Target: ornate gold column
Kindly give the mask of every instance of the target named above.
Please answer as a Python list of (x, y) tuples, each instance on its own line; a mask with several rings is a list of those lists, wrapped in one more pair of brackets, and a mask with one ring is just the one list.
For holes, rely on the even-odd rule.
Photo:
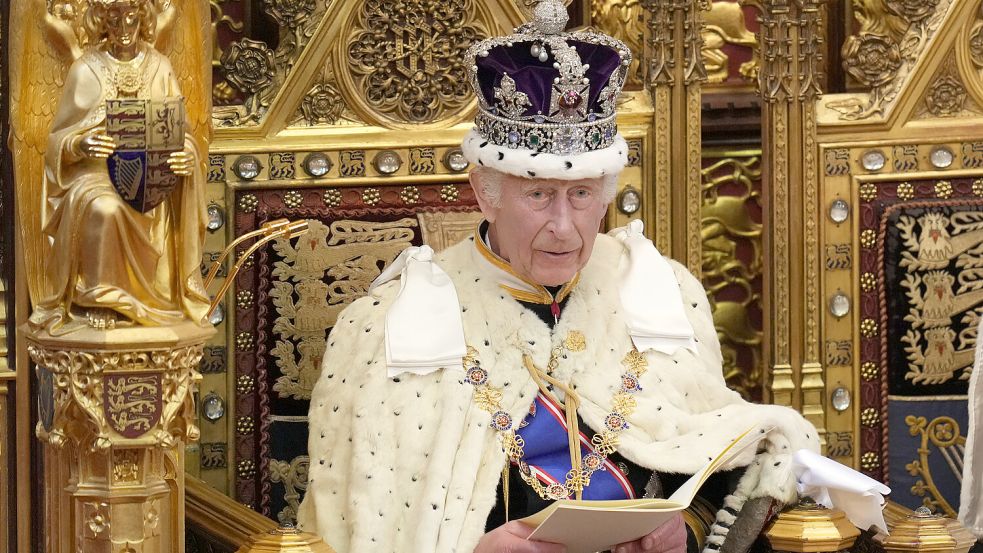
[(770, 229), (765, 238), (766, 261), (772, 268), (765, 282), (767, 354), (772, 371), (772, 402), (798, 408), (824, 435), (823, 368), (821, 363), (820, 304), (817, 212), (818, 186), (816, 135), (816, 101), (821, 94), (822, 38), (822, 14), (816, 0), (770, 0), (765, 2), (761, 24), (761, 50), (763, 54), (759, 83), (764, 105), (762, 117), (765, 176), (765, 226)]
[[(702, 11), (709, 10), (709, 2), (705, 0), (645, 0), (644, 5), (648, 13), (646, 33), (647, 82), (655, 109), (654, 132), (654, 202), (650, 202), (649, 220), (655, 220), (655, 227), (648, 229), (659, 249), (684, 262), (699, 279), (701, 264), (701, 164), (702, 158), (701, 121), (701, 87), (706, 78), (701, 52)], [(655, 213), (670, 213), (671, 217), (655, 217)]]
[(85, 329), (60, 338), (44, 332), (27, 332), (28, 352), (37, 365), (39, 414), (38, 435), (45, 442), (46, 526), (51, 529), (45, 549), (52, 552), (146, 553), (183, 551), (184, 517), (183, 442), (198, 439), (193, 393), (204, 343), (215, 331), (190, 323), (166, 327), (135, 327), (110, 330)]

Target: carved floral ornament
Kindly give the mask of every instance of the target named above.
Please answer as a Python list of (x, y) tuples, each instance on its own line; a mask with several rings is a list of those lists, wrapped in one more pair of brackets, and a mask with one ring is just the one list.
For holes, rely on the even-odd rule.
[(314, 0), (264, 0), (264, 4), (267, 12), (280, 24), (291, 29), (302, 25), (315, 11), (316, 5)]
[(226, 72), (226, 78), (235, 86), (245, 92), (255, 93), (273, 84), (275, 75), (275, 67), (274, 54), (265, 43), (249, 39), (242, 39), (232, 45), (223, 57), (223, 67)]
[(843, 48), (844, 65), (849, 74), (863, 84), (870, 87), (880, 87), (890, 82), (902, 64), (901, 50), (898, 44), (886, 36), (865, 33), (858, 36), (849, 37)]
[(946, 75), (937, 80), (932, 86), (926, 98), (926, 103), (929, 111), (934, 115), (943, 117), (958, 115), (964, 108), (967, 97), (967, 92), (961, 81), (953, 75)]
[(367, 0), (355, 14), (344, 58), (335, 65), (346, 69), (343, 79), (358, 93), (349, 95), (370, 113), (364, 114), (377, 121), (417, 124), (439, 121), (458, 115), (473, 99), (465, 75), (464, 54), (468, 47), (489, 32), (478, 18), (480, 11), (474, 0)]
[(321, 123), (334, 123), (340, 118), (344, 105), (342, 98), (338, 90), (332, 85), (328, 83), (322, 83), (314, 86), (303, 99), (301, 109), (304, 120), (310, 125)]

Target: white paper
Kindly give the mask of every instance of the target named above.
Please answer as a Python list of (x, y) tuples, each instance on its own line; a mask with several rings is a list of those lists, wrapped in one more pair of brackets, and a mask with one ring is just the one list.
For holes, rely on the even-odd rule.
[(891, 492), (889, 487), (869, 477), (839, 463), (808, 450), (799, 450), (793, 457), (793, 469), (798, 481), (797, 487), (799, 494), (812, 497), (816, 502), (829, 508), (835, 507), (843, 511), (853, 524), (863, 530), (873, 527), (884, 533), (888, 532), (882, 511), (885, 501), (883, 496)]

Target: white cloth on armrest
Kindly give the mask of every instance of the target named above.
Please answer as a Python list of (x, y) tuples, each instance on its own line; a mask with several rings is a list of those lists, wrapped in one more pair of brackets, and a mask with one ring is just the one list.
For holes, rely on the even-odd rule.
[(387, 312), (385, 334), (387, 373), (390, 378), (406, 373), (425, 375), (443, 368), (460, 369), (466, 350), (459, 300), (453, 283), (450, 278), (433, 260), (434, 251), (428, 246), (406, 248), (372, 283), (370, 291), (400, 275), (400, 291)]
[(678, 282), (672, 268), (650, 240), (643, 235), (643, 221), (635, 219), (624, 227), (614, 230), (609, 233), (622, 242), (628, 253), (628, 267), (624, 270), (619, 292), (629, 333), (637, 349), (641, 352), (652, 350), (670, 354), (683, 347), (696, 351), (693, 329), (686, 315)]
[(863, 474), (835, 461), (808, 450), (798, 450), (793, 457), (793, 469), (798, 482), (797, 486), (799, 494), (812, 497), (816, 502), (829, 508), (835, 507), (843, 511), (851, 522), (863, 531), (873, 527), (886, 534), (888, 530), (882, 512), (885, 501), (883, 496), (891, 493), (889, 487)]

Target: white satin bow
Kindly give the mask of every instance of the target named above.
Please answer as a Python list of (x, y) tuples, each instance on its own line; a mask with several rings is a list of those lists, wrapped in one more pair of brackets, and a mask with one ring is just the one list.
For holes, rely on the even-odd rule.
[(428, 246), (408, 247), (371, 284), (370, 291), (400, 275), (400, 291), (387, 312), (385, 332), (387, 371), (390, 378), (405, 373), (425, 375), (444, 368), (461, 370), (461, 360), (466, 353), (466, 348), (459, 302), (454, 285), (450, 278), (433, 260), (434, 251)]
[(619, 293), (629, 332), (636, 347), (640, 352), (654, 350), (670, 355), (683, 346), (695, 351), (694, 331), (686, 315), (679, 284), (671, 267), (648, 238), (643, 235), (643, 224), (641, 220), (633, 220), (626, 226), (612, 231), (612, 235), (622, 241), (628, 252), (628, 266), (623, 271)]

